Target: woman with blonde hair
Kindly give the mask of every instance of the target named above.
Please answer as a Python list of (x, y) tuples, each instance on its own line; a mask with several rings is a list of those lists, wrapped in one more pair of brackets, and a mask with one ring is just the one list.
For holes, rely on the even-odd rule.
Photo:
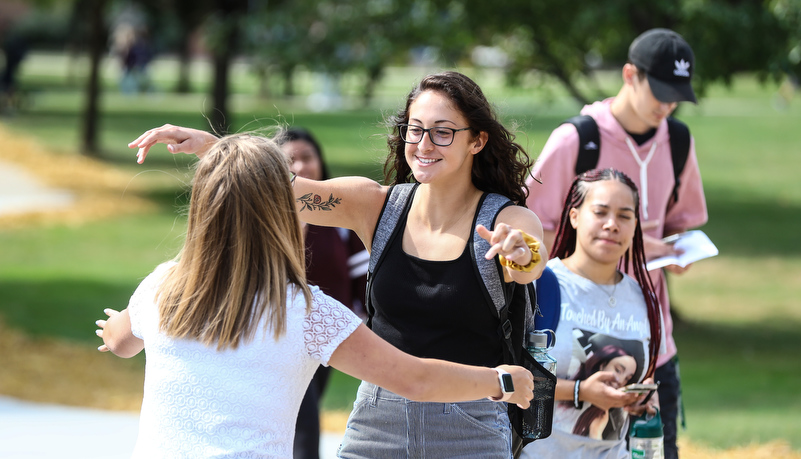
[[(436, 358), (462, 364), (494, 367), (504, 362), (504, 344), (499, 313), (483, 285), (499, 281), (506, 287), (530, 283), (541, 275), (548, 254), (540, 243), (543, 231), (538, 217), (524, 206), (526, 195), (525, 180), (532, 162), (509, 130), (502, 125), (480, 87), (465, 75), (452, 71), (425, 76), (409, 93), (403, 106), (388, 121), (388, 154), (385, 162), (386, 186), (364, 177), (345, 177), (320, 182), (297, 177), (293, 190), (301, 218), (309, 224), (352, 228), (371, 251), (379, 236), (391, 234), (381, 255), (383, 261), (371, 275), (368, 303), (370, 329), (400, 350), (419, 357)], [(366, 382), (361, 383), (338, 456), (345, 458), (452, 457), (495, 458), (512, 457), (512, 436), (506, 401), (477, 398), (459, 404), (417, 403), (387, 387)], [(203, 131), (168, 125), (148, 131), (129, 144), (142, 162), (153, 144), (166, 143), (169, 152), (202, 155), (217, 138)], [(493, 260), (501, 279), (483, 279), (473, 258), (472, 242), (475, 232), (490, 244), (484, 256)], [(492, 229), (477, 225), (479, 210), (491, 192), (504, 197), (510, 202), (495, 215)], [(404, 205), (389, 206), (396, 190), (411, 190)], [(381, 224), (386, 209), (397, 223)]]
[(145, 385), (138, 437), (133, 458), (269, 457), (291, 458), (295, 418), (303, 395), (318, 365), (331, 365), (355, 377), (369, 381), (414, 400), (449, 402), (503, 396), (498, 373), (509, 373), (515, 387), (509, 402), (527, 406), (533, 395), (533, 377), (525, 368), (502, 365), (496, 369), (465, 366), (440, 360), (416, 358), (397, 349), (375, 335), (345, 306), (306, 284), (302, 236), (286, 158), (274, 141), (257, 136), (235, 135), (216, 141), (197, 164), (189, 210), (186, 241), (176, 261), (163, 263), (140, 284), (124, 311), (106, 310), (108, 321), (98, 320), (104, 349), (124, 358), (146, 351)]

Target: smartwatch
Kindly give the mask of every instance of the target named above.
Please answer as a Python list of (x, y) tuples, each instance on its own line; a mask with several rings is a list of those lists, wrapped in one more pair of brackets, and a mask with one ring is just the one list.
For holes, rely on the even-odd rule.
[(498, 373), (498, 376), (501, 389), (503, 395), (499, 398), (495, 397), (487, 397), (493, 401), (506, 401), (510, 399), (514, 392), (514, 388), (513, 379), (511, 374), (505, 371), (498, 368), (493, 369)]

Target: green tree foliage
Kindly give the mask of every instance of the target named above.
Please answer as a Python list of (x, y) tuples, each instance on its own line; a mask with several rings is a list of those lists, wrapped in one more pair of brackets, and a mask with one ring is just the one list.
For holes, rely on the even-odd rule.
[(625, 63), (628, 46), (634, 37), (646, 30), (656, 27), (671, 28), (682, 34), (693, 47), (696, 54), (696, 76), (694, 83), (700, 92), (711, 83), (717, 81), (728, 83), (736, 72), (755, 72), (762, 78), (777, 77), (793, 68), (791, 50), (798, 49), (800, 1), (796, 0), (755, 1), (751, 0), (659, 0), (648, 2), (629, 0), (612, 0), (601, 2), (590, 0), (575, 0), (569, 3), (552, 0), (533, 2), (526, 0), (507, 0), (503, 2), (468, 1), (466, 5), (471, 28), (477, 31), (481, 40), (499, 46), (506, 51), (512, 61), (507, 70), (511, 81), (515, 83), (524, 72), (538, 70), (557, 78), (577, 101), (586, 103), (590, 98), (575, 85), (580, 77), (587, 76), (597, 66), (618, 67)]
[(425, 47), (436, 49), (442, 62), (451, 63), (463, 55), (470, 40), (463, 26), (465, 11), (459, 2), (438, 2), (426, 0), (401, 1), (397, 0), (297, 0), (272, 3), (258, 15), (252, 15), (248, 28), (252, 53), (257, 57), (257, 71), (264, 76), (276, 72), (285, 80), (285, 94), (292, 95), (292, 76), (298, 65), (335, 76), (355, 70), (363, 72), (366, 80), (363, 93), (365, 103), (369, 102), (376, 84), (382, 76), (385, 68), (392, 64), (408, 64), (411, 49)]

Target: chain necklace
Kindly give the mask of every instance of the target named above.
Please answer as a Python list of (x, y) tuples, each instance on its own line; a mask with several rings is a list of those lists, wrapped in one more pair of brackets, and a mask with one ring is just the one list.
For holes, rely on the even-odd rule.
[(581, 269), (577, 266), (574, 266), (575, 270), (583, 277), (589, 281), (600, 290), (608, 297), (608, 305), (613, 308), (616, 306), (617, 302), (615, 295), (616, 289), (619, 282), (617, 280), (618, 271), (616, 270), (613, 277), (613, 287), (610, 293), (604, 288), (599, 284), (594, 281)]
[(616, 299), (614, 295), (616, 290), (617, 284), (618, 283), (615, 283), (612, 289), (612, 293), (607, 293), (606, 289), (604, 289), (601, 285), (591, 281), (594, 285), (601, 289), (608, 297), (608, 305), (613, 308), (615, 307), (617, 303)]

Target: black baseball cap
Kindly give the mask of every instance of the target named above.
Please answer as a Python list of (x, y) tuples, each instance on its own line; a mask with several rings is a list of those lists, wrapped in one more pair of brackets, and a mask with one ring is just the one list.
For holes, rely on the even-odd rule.
[(691, 83), (695, 65), (694, 54), (688, 43), (677, 33), (671, 30), (662, 28), (656, 28), (644, 32), (630, 44), (628, 56), (630, 62), (646, 72), (650, 87), (655, 98), (662, 102), (670, 103), (684, 101), (697, 102)]

